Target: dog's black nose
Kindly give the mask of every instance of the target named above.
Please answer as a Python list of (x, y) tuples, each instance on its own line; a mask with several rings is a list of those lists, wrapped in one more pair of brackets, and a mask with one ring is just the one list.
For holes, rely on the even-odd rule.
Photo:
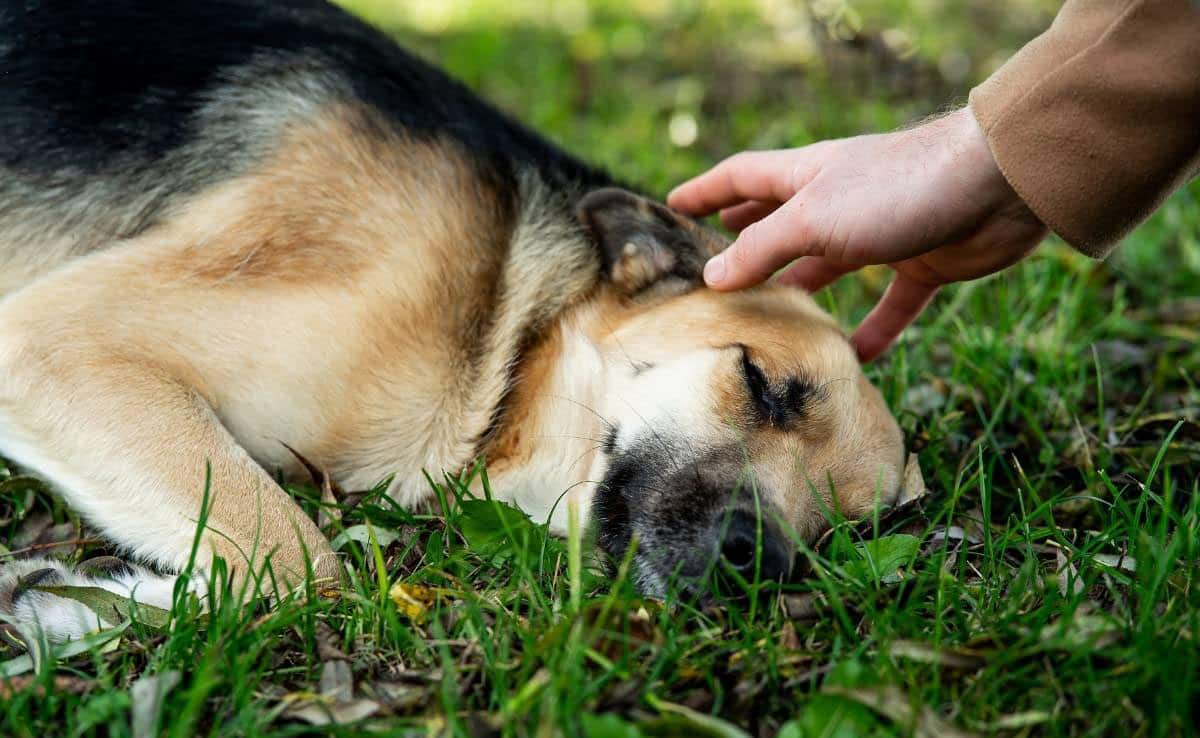
[(749, 583), (757, 579), (761, 581), (781, 580), (790, 573), (790, 555), (788, 546), (773, 524), (764, 519), (760, 521), (753, 513), (735, 511), (728, 515), (727, 526), (725, 520), (720, 521), (725, 533), (721, 545), (721, 554), (724, 561)]

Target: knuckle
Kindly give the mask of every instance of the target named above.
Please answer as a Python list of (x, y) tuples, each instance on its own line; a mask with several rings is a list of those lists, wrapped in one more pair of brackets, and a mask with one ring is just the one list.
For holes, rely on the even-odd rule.
[(742, 232), (735, 247), (731, 251), (732, 262), (739, 268), (744, 269), (751, 267), (756, 260), (760, 249), (760, 241), (761, 227), (757, 222), (746, 227)]

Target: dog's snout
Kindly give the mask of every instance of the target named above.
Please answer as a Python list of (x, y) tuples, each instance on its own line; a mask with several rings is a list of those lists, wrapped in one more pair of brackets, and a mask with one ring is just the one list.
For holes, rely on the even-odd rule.
[(727, 525), (723, 525), (724, 533), (721, 543), (721, 555), (725, 562), (747, 581), (759, 580), (764, 581), (784, 579), (790, 572), (790, 555), (786, 542), (776, 530), (774, 525), (747, 512), (735, 511), (729, 515)]

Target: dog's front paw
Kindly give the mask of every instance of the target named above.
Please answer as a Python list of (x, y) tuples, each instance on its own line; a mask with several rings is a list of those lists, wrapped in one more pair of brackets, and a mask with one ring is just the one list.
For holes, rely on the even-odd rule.
[(171, 606), (174, 578), (162, 576), (112, 557), (102, 557), (84, 562), (74, 568), (51, 559), (35, 559), (11, 561), (0, 567), (0, 613), (27, 643), (43, 638), (52, 643), (78, 639), (91, 632), (116, 625), (119, 618), (117, 613), (99, 613), (79, 601), (53, 593), (52, 588), (63, 586), (100, 588), (126, 598), (134, 596), (138, 602), (165, 609)]

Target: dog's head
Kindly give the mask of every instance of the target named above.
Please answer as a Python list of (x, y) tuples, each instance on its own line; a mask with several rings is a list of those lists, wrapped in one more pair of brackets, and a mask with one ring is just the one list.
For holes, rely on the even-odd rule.
[[(633, 543), (633, 574), (643, 591), (662, 595), (669, 581), (694, 590), (714, 571), (734, 572), (745, 579), (777, 579), (789, 573), (798, 541), (812, 541), (837, 517), (858, 517), (895, 500), (899, 490), (904, 450), (901, 432), (878, 390), (868, 382), (844, 333), (808, 295), (792, 287), (766, 286), (735, 293), (719, 293), (701, 288), (673, 290), (628, 312), (602, 341), (610, 372), (600, 413), (611, 423), (592, 508), (601, 546), (619, 560)], [(712, 251), (715, 234), (684, 218), (668, 237), (669, 220), (659, 211), (653, 220), (658, 235), (636, 234), (637, 214), (611, 220), (624, 228), (621, 239), (669, 242), (676, 251), (690, 240), (701, 253)]]

